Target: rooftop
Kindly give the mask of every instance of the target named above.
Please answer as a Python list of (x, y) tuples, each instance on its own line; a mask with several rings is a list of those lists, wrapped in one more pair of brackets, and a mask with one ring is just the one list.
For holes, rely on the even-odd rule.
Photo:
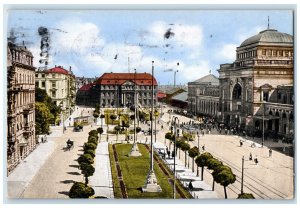
[[(97, 84), (106, 85), (121, 85), (125, 83), (126, 81), (130, 81), (137, 84), (138, 85), (152, 85), (152, 75), (148, 73), (104, 73), (96, 82)], [(157, 86), (157, 82), (155, 78), (153, 78), (153, 84)]]
[(215, 75), (211, 74), (210, 74), (208, 75), (207, 75), (201, 78), (196, 80), (196, 81), (191, 82), (191, 83), (204, 84), (215, 85), (219, 85), (219, 80)]
[(293, 44), (293, 36), (289, 34), (285, 33), (278, 32), (277, 30), (273, 29), (268, 29), (262, 31), (258, 34), (251, 37), (245, 40), (240, 46), (240, 47), (245, 46), (252, 44), (259, 43), (257, 44), (270, 43), (277, 43)]

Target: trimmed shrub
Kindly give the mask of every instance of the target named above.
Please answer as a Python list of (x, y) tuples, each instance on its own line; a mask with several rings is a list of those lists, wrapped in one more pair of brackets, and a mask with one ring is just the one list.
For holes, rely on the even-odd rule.
[(79, 182), (75, 182), (71, 188), (69, 192), (69, 197), (72, 198), (88, 198), (94, 195), (95, 194), (94, 189), (88, 186), (87, 186), (83, 183)]
[(88, 149), (84, 151), (84, 154), (88, 154), (92, 156), (94, 159), (95, 155), (95, 150), (91, 149)]
[(85, 143), (84, 144), (84, 152), (86, 149), (90, 149), (94, 150), (98, 147), (93, 143), (89, 142)]
[(94, 161), (93, 157), (89, 154), (85, 154), (81, 155), (78, 159), (79, 166), (81, 163), (86, 163), (93, 164), (94, 162)]

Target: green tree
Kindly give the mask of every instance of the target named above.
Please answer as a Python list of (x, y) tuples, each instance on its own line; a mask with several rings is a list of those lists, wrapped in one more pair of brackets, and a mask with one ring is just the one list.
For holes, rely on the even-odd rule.
[(71, 188), (69, 192), (69, 197), (72, 198), (88, 198), (94, 195), (95, 193), (93, 189), (93, 188), (90, 187), (85, 185), (84, 183), (79, 182), (75, 182)]
[(213, 176), (215, 181), (224, 187), (224, 191), (225, 199), (227, 199), (227, 195), (226, 188), (228, 185), (233, 184), (236, 180), (236, 175), (232, 173), (232, 172), (231, 168), (227, 167), (228, 168), (219, 168), (218, 170), (214, 171)]
[[(181, 147), (184, 142), (184, 141), (180, 139), (176, 139), (176, 152), (178, 152), (178, 148), (181, 149)], [(179, 160), (180, 158), (180, 150), (179, 152)]]
[(84, 154), (88, 154), (92, 156), (94, 159), (95, 155), (95, 150), (91, 149), (86, 149), (85, 151), (84, 149)]
[(208, 163), (207, 162), (210, 158), (214, 158), (213, 157), (210, 153), (206, 152), (202, 154), (195, 159), (195, 161), (197, 165), (198, 166), (202, 168), (201, 171), (201, 179), (203, 182), (203, 177), (204, 167), (207, 166)]
[(98, 142), (98, 138), (94, 136), (89, 136), (88, 141), (88, 143), (92, 143), (96, 145), (97, 147)]
[(89, 136), (99, 137), (98, 136), (98, 131), (96, 130), (92, 130), (89, 132)]
[(102, 126), (98, 128), (97, 127), (97, 131), (100, 135), (100, 143), (101, 141), (101, 135), (102, 135), (104, 131), (102, 127)]
[(92, 176), (94, 174), (95, 170), (95, 168), (89, 163), (83, 163), (85, 162), (79, 164), (81, 165), (79, 166), (81, 170), (83, 175), (84, 175), (85, 179), (85, 184), (87, 187), (88, 181), (88, 177)]
[(85, 154), (81, 155), (78, 159), (79, 166), (81, 163), (86, 163), (93, 164), (94, 162), (94, 161), (93, 157), (89, 154)]
[(169, 149), (171, 149), (171, 141), (174, 141), (175, 137), (175, 135), (173, 133), (169, 132), (168, 131), (165, 135), (165, 138), (169, 140)]
[(98, 147), (93, 143), (88, 142), (84, 143), (84, 148), (83, 146), (84, 150), (89, 149), (93, 149), (94, 150)]
[[(220, 161), (214, 158), (210, 158), (207, 162), (207, 168), (210, 170), (215, 171), (219, 170), (222, 165), (223, 167), (223, 163)], [(212, 189), (214, 192), (214, 187), (215, 183), (214, 176), (213, 179), (213, 184)]]
[(50, 128), (50, 123), (53, 118), (53, 116), (45, 103), (37, 102), (35, 104), (35, 120), (36, 128), (35, 126), (36, 134), (37, 135), (42, 134), (46, 134), (49, 132)]
[(237, 199), (254, 199), (256, 198), (252, 195), (254, 194), (248, 193), (242, 193), (244, 194), (239, 194)]
[(186, 168), (187, 160), (187, 152), (190, 148), (190, 145), (188, 143), (184, 142), (185, 143), (181, 144), (181, 150), (184, 151), (185, 155), (185, 166)]
[(195, 157), (199, 155), (199, 151), (197, 147), (195, 145), (194, 147), (188, 150), (188, 153), (190, 157), (191, 157), (193, 162), (192, 163), (192, 170), (194, 173), (194, 164), (195, 162), (194, 161)]

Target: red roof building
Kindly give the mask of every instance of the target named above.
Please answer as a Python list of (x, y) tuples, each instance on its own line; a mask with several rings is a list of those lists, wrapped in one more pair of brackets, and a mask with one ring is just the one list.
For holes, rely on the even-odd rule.
[[(151, 74), (147, 73), (105, 73), (95, 82), (95, 86), (91, 87), (91, 91), (92, 93), (90, 98), (95, 106), (100, 101), (101, 107), (118, 107), (134, 105), (135, 101), (138, 106), (152, 106), (152, 82), (153, 80), (154, 92), (154, 104), (156, 104), (157, 98), (156, 94), (157, 92), (157, 82), (155, 78)], [(136, 98), (135, 95), (135, 88), (136, 90)]]
[[(152, 75), (147, 73), (104, 73), (97, 81), (98, 84), (105, 85), (122, 85), (127, 81), (131, 81), (136, 84), (139, 85), (152, 85)], [(153, 77), (153, 82), (156, 87), (157, 84), (155, 77), (154, 79)]]

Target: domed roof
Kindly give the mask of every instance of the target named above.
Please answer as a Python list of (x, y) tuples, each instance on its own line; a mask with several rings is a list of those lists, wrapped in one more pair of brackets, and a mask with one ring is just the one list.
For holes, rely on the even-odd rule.
[(262, 31), (258, 34), (251, 37), (245, 40), (240, 46), (240, 47), (256, 43), (283, 43), (292, 44), (293, 42), (293, 36), (286, 33), (281, 33), (274, 29), (268, 29), (263, 31)]

